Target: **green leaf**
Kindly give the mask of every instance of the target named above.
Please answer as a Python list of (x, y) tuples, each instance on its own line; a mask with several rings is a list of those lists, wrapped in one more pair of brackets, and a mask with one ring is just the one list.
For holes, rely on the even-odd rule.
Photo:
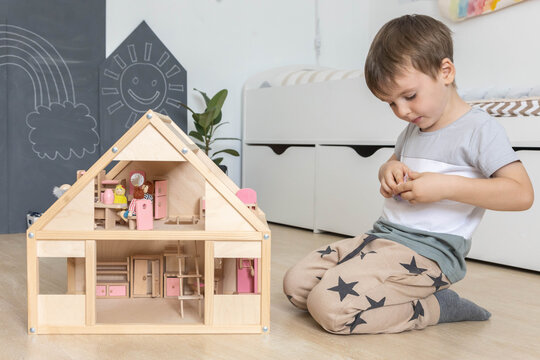
[(225, 122), (221, 123), (217, 125), (212, 129), (214, 129), (214, 133), (220, 126), (227, 124), (229, 124), (229, 122)]
[(194, 122), (195, 126), (196, 129), (198, 133), (202, 136), (206, 135), (206, 133), (202, 127), (203, 126), (201, 126), (196, 122)]
[(222, 118), (222, 112), (220, 111), (216, 118), (213, 121), (212, 125), (214, 125), (214, 126), (220, 123), (220, 122)]
[(221, 165), (219, 164), (223, 161), (223, 157), (219, 157), (221, 158), (212, 159), (216, 165)]
[(203, 137), (199, 132), (195, 131), (192, 131), (188, 134), (192, 137), (202, 142), (204, 142), (204, 138)]
[(227, 96), (228, 92), (225, 88), (219, 91), (219, 92), (215, 94), (208, 105), (209, 108), (214, 107), (220, 110), (221, 110), (222, 107)]
[(210, 109), (201, 114), (200, 113), (198, 124), (205, 130), (205, 134), (207, 132), (210, 124), (212, 123), (213, 119), (214, 113), (212, 109)]
[(226, 89), (224, 89), (219, 91), (219, 92), (215, 94), (208, 104), (207, 111), (204, 111), (210, 113), (209, 118), (210, 116), (210, 120), (209, 124), (214, 122), (214, 121), (219, 115), (223, 106), (225, 100), (227, 96), (228, 92)]
[(239, 156), (239, 154), (236, 150), (230, 149), (223, 149), (225, 150), (221, 150), (214, 153), (213, 156), (217, 155), (216, 154), (224, 152), (233, 156)]
[(179, 103), (180, 105), (188, 110), (192, 113), (195, 114), (195, 112), (189, 107), (187, 105), (180, 102)]
[(206, 93), (202, 91), (195, 88), (194, 89), (194, 90), (199, 92), (203, 97), (205, 101), (205, 103), (208, 109), (208, 105), (211, 99), (208, 97)]

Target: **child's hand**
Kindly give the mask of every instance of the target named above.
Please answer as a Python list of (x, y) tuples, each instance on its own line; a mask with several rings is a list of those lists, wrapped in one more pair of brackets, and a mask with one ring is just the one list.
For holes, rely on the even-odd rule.
[(381, 184), (380, 191), (385, 198), (389, 198), (395, 195), (398, 195), (401, 191), (398, 190), (398, 185), (404, 183), (404, 179), (407, 173), (410, 171), (408, 167), (400, 161), (391, 159), (382, 165), (379, 171), (379, 179)]
[(419, 173), (410, 171), (408, 174), (408, 181), (397, 186), (397, 190), (401, 198), (408, 201), (412, 204), (419, 203), (426, 203), (439, 201), (446, 198), (446, 191), (449, 187), (449, 181), (451, 181), (451, 177), (447, 175), (429, 172)]

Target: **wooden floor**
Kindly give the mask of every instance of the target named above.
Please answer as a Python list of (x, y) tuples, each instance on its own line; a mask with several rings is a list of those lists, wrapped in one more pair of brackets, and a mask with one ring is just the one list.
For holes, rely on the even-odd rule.
[(271, 224), (272, 238), (271, 333), (261, 335), (75, 335), (26, 335), (26, 294), (25, 241), (24, 234), (0, 235), (0, 359), (161, 359), (311, 359), (461, 359), (540, 359), (540, 274), (469, 261), (467, 278), (452, 287), (461, 295), (487, 308), (493, 315), (490, 321), (443, 324), (422, 330), (390, 335), (339, 336), (326, 333), (304, 312), (296, 310), (281, 292), (282, 277), (287, 269), (312, 249), (341, 238), (331, 234), (314, 234), (309, 231)]

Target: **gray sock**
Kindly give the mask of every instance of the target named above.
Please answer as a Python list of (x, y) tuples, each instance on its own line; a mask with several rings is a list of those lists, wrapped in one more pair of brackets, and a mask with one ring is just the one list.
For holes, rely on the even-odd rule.
[(434, 294), (438, 301), (440, 306), (440, 316), (439, 323), (443, 323), (461, 321), (480, 321), (489, 320), (491, 313), (472, 302), (466, 299), (459, 297), (459, 295), (450, 289), (445, 289), (435, 292)]

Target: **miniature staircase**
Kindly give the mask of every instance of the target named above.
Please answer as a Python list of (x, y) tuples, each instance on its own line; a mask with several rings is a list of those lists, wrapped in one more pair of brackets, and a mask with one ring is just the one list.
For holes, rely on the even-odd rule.
[[(198, 308), (199, 316), (202, 317), (202, 304), (203, 296), (200, 291), (201, 279), (202, 276), (199, 271), (198, 254), (196, 241), (194, 241), (195, 255), (180, 254), (179, 251), (177, 256), (178, 260), (178, 268), (179, 272), (177, 276), (179, 279), (179, 294), (178, 298), (180, 301), (180, 314), (183, 319), (184, 316), (184, 300), (198, 300)], [(195, 279), (195, 282), (193, 290), (193, 294), (186, 295), (184, 292), (185, 287), (184, 284), (184, 279), (191, 279), (189, 278)], [(195, 273), (184, 273), (188, 260), (193, 260)]]

